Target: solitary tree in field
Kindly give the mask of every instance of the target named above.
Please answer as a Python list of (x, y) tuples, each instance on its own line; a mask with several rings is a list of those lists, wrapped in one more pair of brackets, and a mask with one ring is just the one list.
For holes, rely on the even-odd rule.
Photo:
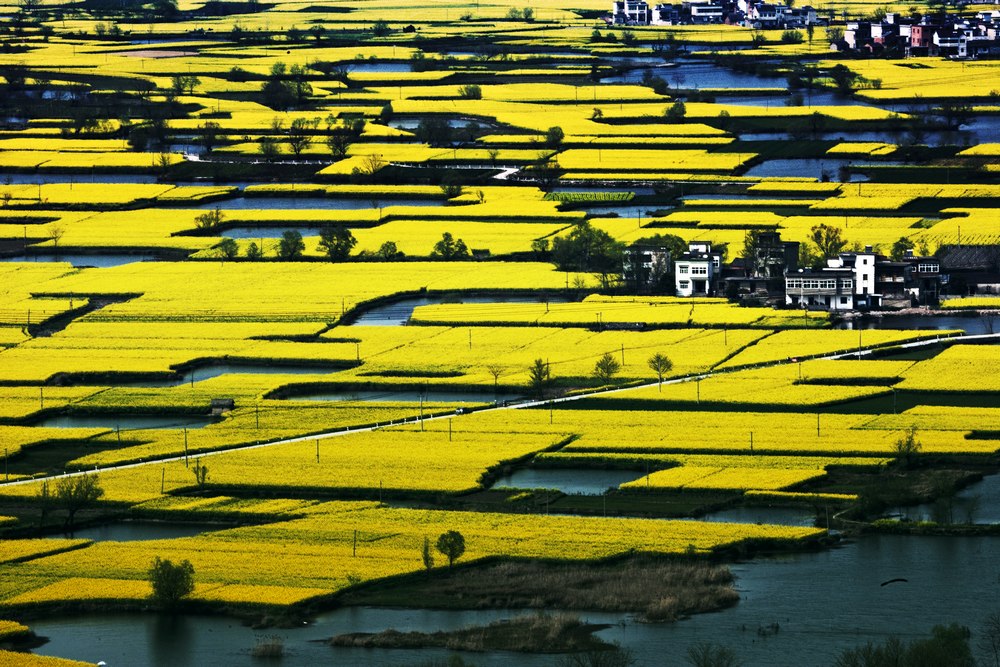
[(504, 370), (503, 366), (496, 364), (488, 364), (487, 369), (490, 374), (494, 379), (494, 384), (495, 392), (498, 392), (498, 380), (499, 376), (503, 374)]
[(602, 384), (608, 384), (621, 368), (621, 365), (610, 352), (606, 352), (595, 364), (594, 375)]
[(657, 374), (658, 382), (662, 385), (664, 375), (674, 368), (672, 363), (663, 353), (656, 353), (649, 358), (647, 362), (649, 368)]
[(917, 438), (917, 433), (916, 429), (911, 427), (904, 436), (898, 439), (894, 445), (894, 451), (899, 461), (904, 465), (910, 465), (915, 457), (922, 449), (922, 445)]
[(200, 487), (204, 487), (207, 482), (208, 476), (208, 467), (201, 462), (198, 458), (192, 470), (195, 477), (197, 485)]
[(194, 569), (191, 563), (187, 560), (182, 561), (176, 565), (169, 560), (156, 557), (153, 561), (148, 574), (152, 589), (152, 599), (161, 607), (169, 610), (175, 608), (181, 599), (194, 591)]
[(450, 232), (444, 232), (441, 240), (436, 243), (431, 253), (431, 257), (438, 257), (447, 260), (455, 260), (464, 259), (469, 257), (469, 251), (467, 246), (462, 239), (455, 239)]
[(545, 144), (550, 148), (558, 148), (564, 140), (565, 134), (562, 128), (558, 126), (552, 126), (546, 132)]
[(461, 533), (457, 531), (451, 530), (439, 535), (436, 545), (437, 550), (447, 557), (450, 567), (465, 552), (465, 540)]
[(537, 358), (529, 369), (529, 384), (537, 397), (541, 398), (552, 380), (549, 365), (542, 358)]
[(353, 235), (349, 229), (345, 227), (339, 227), (331, 226), (323, 229), (320, 234), (319, 249), (326, 254), (331, 261), (341, 261), (346, 260), (357, 243), (357, 239)]
[(58, 479), (55, 494), (57, 504), (68, 512), (65, 524), (68, 530), (73, 527), (75, 516), (79, 511), (88, 507), (93, 504), (104, 495), (104, 490), (99, 484), (99, 480), (97, 474), (84, 474)]

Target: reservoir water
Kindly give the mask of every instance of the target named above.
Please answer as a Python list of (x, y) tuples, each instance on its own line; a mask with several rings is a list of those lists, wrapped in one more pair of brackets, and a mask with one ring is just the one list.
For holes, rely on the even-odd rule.
[[(687, 647), (706, 640), (731, 647), (746, 667), (795, 667), (832, 664), (839, 651), (895, 635), (907, 640), (926, 636), (934, 624), (955, 622), (969, 626), (975, 632), (1000, 599), (1000, 537), (958, 538), (874, 535), (829, 550), (758, 559), (732, 566), (741, 600), (735, 607), (716, 613), (699, 615), (670, 625), (636, 623), (623, 614), (581, 613), (584, 619), (613, 626), (598, 633), (605, 640), (618, 642), (634, 651), (638, 666), (685, 667)], [(167, 617), (154, 614), (90, 615), (33, 621), (33, 630), (52, 639), (35, 653), (92, 661), (105, 660), (109, 666), (144, 665), (151, 667), (195, 667), (212, 664), (236, 666), (261, 664), (249, 654), (260, 635), (278, 635), (286, 642), (282, 667), (313, 667), (320, 664), (391, 666), (420, 664), (448, 658), (449, 651), (332, 648), (314, 641), (347, 632), (374, 632), (389, 628), (428, 631), (454, 629), (514, 616), (521, 612), (491, 610), (443, 611), (343, 607), (320, 615), (313, 624), (294, 629), (253, 630), (232, 619), (220, 617)], [(546, 666), (559, 664), (559, 657), (498, 653), (475, 653), (462, 656), (480, 667)], [(758, 634), (758, 629), (777, 624), (776, 634)]]

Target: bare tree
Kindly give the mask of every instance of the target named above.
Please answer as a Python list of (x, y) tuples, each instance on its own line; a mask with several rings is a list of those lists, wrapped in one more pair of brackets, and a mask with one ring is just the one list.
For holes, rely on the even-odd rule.
[(491, 375), (494, 379), (494, 384), (495, 392), (498, 392), (498, 378), (504, 373), (504, 369), (501, 365), (497, 364), (487, 364), (487, 370)]
[(1000, 612), (996, 611), (988, 615), (984, 621), (982, 630), (979, 639), (979, 647), (984, 657), (984, 664), (994, 665), (992, 667), (1000, 667)]

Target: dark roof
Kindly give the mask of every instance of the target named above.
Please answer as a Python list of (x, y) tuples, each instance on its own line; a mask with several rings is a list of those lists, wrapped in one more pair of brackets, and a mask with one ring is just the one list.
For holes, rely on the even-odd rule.
[(1000, 265), (1000, 245), (943, 245), (935, 254), (941, 263), (942, 269), (947, 270), (961, 269), (996, 270)]

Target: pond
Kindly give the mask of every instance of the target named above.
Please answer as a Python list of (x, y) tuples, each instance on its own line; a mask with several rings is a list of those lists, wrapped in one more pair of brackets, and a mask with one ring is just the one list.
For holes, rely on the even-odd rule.
[[(994, 333), (990, 328), (990, 322), (986, 319), (975, 316), (935, 315), (885, 315), (881, 317), (866, 317), (842, 321), (834, 327), (838, 329), (890, 329), (913, 330), (962, 330), (971, 335)], [(994, 328), (1000, 334), (1000, 319), (992, 323)]]
[(642, 205), (602, 206), (588, 207), (585, 209), (587, 214), (597, 217), (604, 217), (610, 214), (615, 214), (619, 217), (624, 218), (651, 218), (654, 212), (669, 210), (675, 207), (664, 204), (645, 204)]
[(77, 183), (154, 184), (158, 182), (158, 178), (154, 175), (138, 174), (88, 174), (84, 173), (78, 174), (41, 174), (37, 173), (29, 174), (0, 173), (0, 182), (7, 184), (35, 184), (58, 183)]
[(413, 297), (377, 306), (367, 309), (351, 323), (356, 326), (394, 326), (405, 325), (412, 316), (416, 307), (427, 305), (466, 303), (538, 303), (542, 302), (563, 303), (569, 301), (565, 296), (525, 297), (495, 295), (479, 296), (459, 296)]
[[(838, 179), (840, 168), (850, 166), (863, 167), (865, 163), (862, 159), (831, 158), (824, 159), (776, 159), (766, 160), (754, 165), (746, 171), (746, 176), (769, 177), (781, 177), (808, 176), (823, 180)], [(868, 181), (867, 176), (857, 173), (850, 173), (850, 182)], [(902, 164), (897, 162), (886, 162), (878, 163), (883, 165)]]
[[(397, 129), (412, 130), (416, 130), (420, 125), (423, 120), (419, 118), (395, 118), (388, 121), (387, 125)], [(446, 120), (449, 127), (456, 129), (463, 128), (473, 122), (482, 125), (481, 121), (466, 120), (454, 118)]]
[(318, 227), (300, 227), (296, 225), (289, 225), (274, 227), (270, 226), (252, 227), (248, 226), (240, 227), (232, 227), (221, 230), (212, 235), (236, 239), (279, 239), (283, 237), (284, 233), (291, 230), (298, 231), (303, 237), (318, 236), (322, 230)]
[(615, 489), (621, 484), (638, 479), (643, 476), (642, 472), (626, 470), (606, 470), (559, 468), (522, 468), (497, 479), (491, 488), (504, 487), (522, 489), (554, 489), (569, 495), (602, 495), (610, 489)]
[[(926, 635), (934, 624), (956, 622), (977, 630), (987, 614), (995, 610), (1000, 591), (995, 555), (1000, 552), (1000, 537), (969, 538), (872, 535), (830, 550), (758, 559), (732, 566), (741, 600), (737, 606), (718, 613), (698, 615), (671, 625), (635, 623), (622, 614), (581, 613), (590, 622), (613, 624), (597, 635), (633, 650), (639, 666), (685, 667), (687, 647), (709, 640), (730, 647), (746, 667), (794, 667), (833, 663), (839, 651), (897, 635), (909, 640)], [(276, 635), (285, 639), (286, 655), (280, 663), (286, 667), (313, 667), (319, 664), (369, 665), (379, 667), (420, 664), (447, 658), (448, 650), (395, 650), (334, 648), (312, 641), (347, 632), (372, 632), (390, 628), (426, 631), (456, 629), (518, 615), (505, 610), (441, 611), (363, 608), (343, 608), (320, 615), (314, 624), (294, 629), (253, 630), (227, 618), (196, 616), (169, 617), (152, 614), (81, 616), (31, 621), (34, 631), (52, 640), (34, 653), (94, 662), (105, 659), (109, 666), (191, 667), (212, 664), (237, 666), (262, 664), (248, 655), (259, 635)], [(480, 667), (543, 666), (558, 664), (558, 657), (503, 653), (477, 653), (464, 656)], [(756, 629), (777, 623), (779, 632), (761, 636)]]
[(217, 207), (226, 210), (283, 209), (287, 210), (310, 209), (359, 210), (380, 207), (384, 209), (394, 206), (441, 206), (444, 202), (440, 199), (408, 199), (380, 198), (376, 200), (363, 198), (303, 197), (252, 197), (240, 196), (233, 199), (204, 203), (194, 207), (200, 209), (213, 209)]
[(816, 525), (816, 514), (809, 509), (798, 507), (741, 506), (708, 513), (699, 517), (699, 521), (759, 524), (772, 524), (792, 526), (803, 526), (810, 527)]
[(751, 73), (739, 72), (705, 61), (678, 59), (675, 64), (658, 65), (630, 70), (618, 75), (602, 78), (600, 83), (639, 83), (646, 73), (665, 79), (671, 88), (692, 89), (753, 89), (766, 88), (787, 89), (787, 83), (784, 77), (764, 77)]
[(170, 387), (188, 384), (228, 374), (328, 374), (337, 372), (341, 369), (320, 365), (288, 365), (261, 363), (213, 362), (199, 365), (185, 371), (178, 377), (160, 380), (156, 379), (119, 382), (115, 382), (115, 386), (160, 387)]
[(158, 257), (148, 254), (101, 253), (88, 254), (64, 253), (57, 254), (47, 253), (32, 253), (26, 254), (22, 253), (17, 255), (0, 257), (0, 262), (61, 262), (70, 263), (74, 268), (91, 267), (107, 268), (140, 262), (158, 261)]
[(76, 539), (87, 539), (95, 541), (111, 541), (120, 542), (161, 540), (196, 536), (211, 530), (218, 530), (224, 527), (203, 524), (156, 522), (125, 521), (94, 526), (79, 528), (65, 535), (65, 537)]
[(389, 62), (373, 61), (375, 62), (355, 63), (346, 64), (346, 67), (349, 73), (404, 73), (413, 71), (413, 65), (409, 62)]
[(206, 416), (180, 415), (85, 414), (70, 414), (47, 417), (34, 425), (49, 428), (104, 428), (122, 431), (144, 429), (194, 429), (203, 428), (217, 420)]
[(908, 507), (899, 508), (899, 516), (914, 521), (931, 521), (945, 523), (1000, 524), (1000, 475), (995, 474), (984, 477), (982, 481), (973, 484), (959, 491), (951, 499)]
[(715, 101), (719, 104), (730, 104), (748, 106), (775, 107), (795, 106), (810, 107), (833, 106), (864, 106), (871, 107), (876, 106), (866, 101), (855, 98), (841, 97), (832, 92), (802, 91), (795, 91), (802, 95), (801, 105), (790, 105), (791, 97), (783, 92), (777, 95), (717, 95)]

